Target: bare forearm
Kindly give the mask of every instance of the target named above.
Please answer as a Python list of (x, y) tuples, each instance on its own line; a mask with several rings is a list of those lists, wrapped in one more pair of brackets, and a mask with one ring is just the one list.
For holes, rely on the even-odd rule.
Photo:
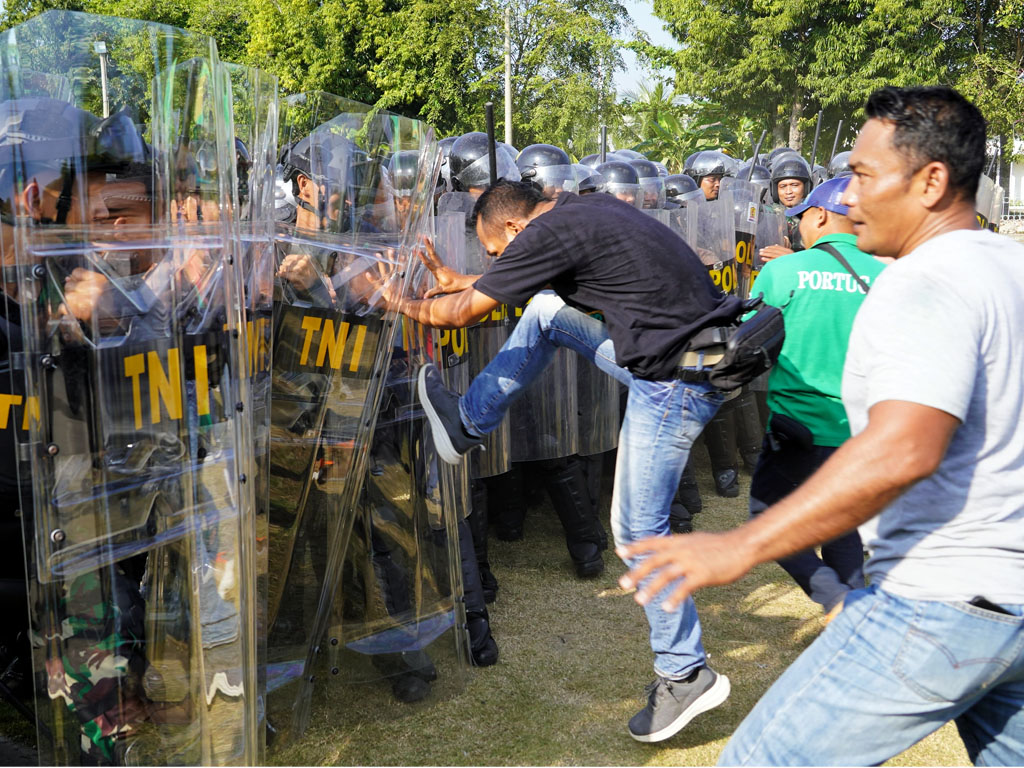
[(472, 321), (466, 314), (469, 305), (464, 292), (449, 294), (429, 299), (403, 299), (398, 311), (423, 325), (443, 329), (460, 328), (469, 325)]

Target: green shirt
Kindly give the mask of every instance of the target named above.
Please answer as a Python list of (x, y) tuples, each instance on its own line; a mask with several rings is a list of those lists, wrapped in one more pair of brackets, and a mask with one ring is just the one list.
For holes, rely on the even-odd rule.
[[(750, 295), (763, 293), (765, 302), (783, 310), (786, 335), (778, 362), (770, 372), (767, 401), (772, 412), (782, 413), (804, 424), (813, 433), (815, 445), (838, 446), (851, 436), (840, 394), (842, 376), (849, 337), (855, 316), (865, 296), (853, 277), (832, 255), (821, 249), (812, 248), (783, 256), (767, 263), (756, 279)], [(856, 248), (854, 234), (833, 234), (821, 238), (816, 244), (832, 244), (870, 287), (884, 266), (882, 262)]]

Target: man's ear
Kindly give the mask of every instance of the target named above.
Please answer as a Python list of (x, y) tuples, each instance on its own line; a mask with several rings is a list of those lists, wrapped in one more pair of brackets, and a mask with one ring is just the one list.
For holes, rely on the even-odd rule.
[(524, 228), (524, 223), (518, 219), (506, 219), (504, 226), (505, 232), (512, 237), (517, 236)]
[(816, 217), (815, 223), (819, 229), (824, 228), (828, 223), (829, 219), (832, 214), (826, 209), (823, 207), (814, 208)]
[(949, 169), (943, 162), (933, 161), (921, 168), (914, 176), (912, 183), (920, 195), (921, 204), (928, 209), (933, 209), (942, 201), (950, 190)]
[(37, 181), (34, 179), (27, 184), (20, 195), (15, 198), (21, 211), (34, 218), (40, 218), (43, 193)]
[(300, 196), (308, 196), (310, 193), (313, 186), (313, 183), (311, 179), (303, 174), (298, 174), (297, 178)]

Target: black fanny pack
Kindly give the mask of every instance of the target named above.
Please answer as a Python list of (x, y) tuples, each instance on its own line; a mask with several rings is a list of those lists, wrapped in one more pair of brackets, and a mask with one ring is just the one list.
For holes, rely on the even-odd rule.
[[(785, 337), (783, 314), (778, 308), (765, 304), (761, 294), (742, 303), (735, 325), (708, 329), (697, 334), (688, 346), (688, 350), (699, 351), (704, 347), (725, 344), (724, 356), (711, 369), (708, 375), (708, 381), (718, 388), (725, 390), (737, 389), (769, 370), (777, 362)], [(752, 310), (754, 315), (745, 320), (738, 319)]]

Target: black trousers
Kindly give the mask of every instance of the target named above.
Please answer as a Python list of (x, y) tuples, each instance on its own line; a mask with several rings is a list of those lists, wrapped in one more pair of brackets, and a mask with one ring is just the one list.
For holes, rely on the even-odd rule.
[[(829, 611), (844, 598), (848, 591), (864, 587), (863, 563), (864, 559), (862, 544), (858, 532), (854, 530), (822, 545), (820, 558), (814, 549), (804, 550), (778, 562), (812, 600), (822, 605), (825, 611)], [(792, 492), (820, 467), (837, 448), (815, 445), (808, 451), (789, 441), (781, 443), (779, 450), (773, 452), (766, 437), (751, 483), (750, 510), (751, 516), (757, 515)]]

